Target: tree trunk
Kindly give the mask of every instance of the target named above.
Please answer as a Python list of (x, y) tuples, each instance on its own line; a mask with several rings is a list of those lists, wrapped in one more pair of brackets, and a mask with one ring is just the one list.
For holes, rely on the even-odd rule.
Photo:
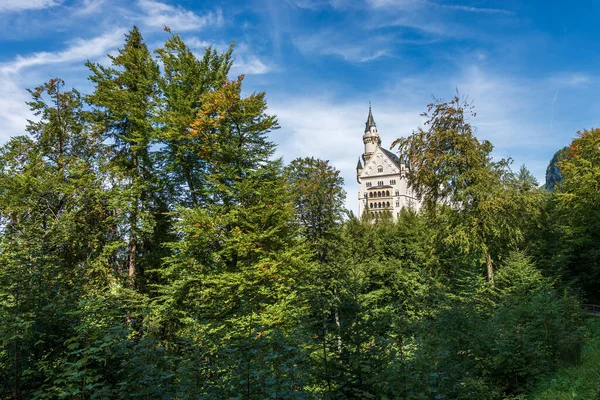
[(323, 320), (323, 340), (322, 338), (323, 347), (324, 367), (325, 373), (328, 389), (329, 394), (331, 394), (331, 378), (329, 373), (328, 364), (328, 357), (326, 340), (328, 332), (327, 328), (327, 324), (326, 317), (324, 317)]
[(338, 353), (341, 357), (342, 351), (342, 347), (341, 328), (340, 320), (339, 316), (339, 312), (336, 308), (335, 315), (335, 317), (336, 325), (338, 329), (337, 340)]
[[(136, 272), (137, 240), (137, 232), (138, 206), (138, 199), (137, 195), (135, 196), (130, 218), (130, 236), (129, 240), (128, 263), (128, 271), (129, 283), (131, 287), (134, 287), (134, 280)], [(134, 175), (137, 175), (138, 169), (138, 158), (136, 153), (134, 151), (132, 162), (133, 160), (133, 165)], [(132, 189), (135, 189), (135, 176), (132, 180)]]
[(488, 283), (489, 281), (493, 287), (494, 285), (494, 273), (492, 261), (491, 256), (487, 242), (485, 232), (481, 226), (480, 225), (482, 239), (486, 261), (487, 273)]
[(487, 274), (488, 280), (492, 285), (493, 287), (494, 283), (494, 274), (492, 262), (491, 257), (489, 250), (488, 251), (486, 247), (486, 258)]
[(18, 342), (17, 344), (18, 339), (15, 339), (14, 344), (14, 354), (15, 352), (14, 359), (15, 366), (14, 373), (14, 384), (15, 382), (14, 391), (14, 399), (17, 400), (19, 399), (19, 365), (18, 346)]
[[(339, 310), (336, 306), (336, 308), (334, 312), (334, 316), (337, 329), (337, 344), (338, 354), (340, 358), (340, 362), (341, 361), (342, 349), (341, 326), (339, 315)], [(334, 289), (334, 293), (337, 299), (337, 289), (338, 288)]]
[(137, 200), (136, 198), (135, 203), (132, 211), (130, 221), (130, 236), (129, 240), (128, 261), (128, 274), (131, 286), (133, 287), (136, 270), (137, 241), (137, 215), (138, 211)]

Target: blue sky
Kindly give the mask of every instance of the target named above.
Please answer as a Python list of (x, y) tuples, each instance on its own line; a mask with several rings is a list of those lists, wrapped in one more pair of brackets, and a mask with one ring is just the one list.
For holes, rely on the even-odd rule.
[(0, 142), (24, 132), (25, 119), (30, 118), (26, 90), (57, 76), (84, 93), (91, 91), (85, 60), (107, 63), (106, 53), (112, 53), (123, 44), (124, 34), (134, 25), (139, 26), (150, 49), (159, 48), (168, 37), (161, 27), (166, 24), (200, 54), (207, 44), (224, 50), (232, 40), (236, 40), (235, 61), (232, 75), (246, 74), (245, 91), (266, 91), (270, 111), (278, 115), (281, 128), (270, 135), (278, 145), (277, 154), (287, 162), (296, 157), (312, 156), (329, 160), (345, 178), (349, 209), (357, 210), (356, 160), (363, 150), (362, 136), (370, 100), (384, 146), (388, 147), (395, 138), (408, 135), (424, 121), (420, 116), (433, 97), (448, 99), (457, 91), (473, 100), (478, 116), (472, 121), (479, 137), (493, 142), (495, 157), (513, 157), (515, 169), (524, 163), (542, 183), (546, 166), (555, 151), (569, 143), (578, 130), (599, 126), (600, 114), (600, 23), (600, 1), (557, 2), (536, 0), (248, 0), (204, 1), (182, 0), (0, 0)]

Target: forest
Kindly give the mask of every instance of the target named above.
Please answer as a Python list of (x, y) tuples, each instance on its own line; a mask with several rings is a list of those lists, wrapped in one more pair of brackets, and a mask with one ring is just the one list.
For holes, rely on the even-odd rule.
[[(594, 336), (583, 304), (600, 304), (600, 129), (581, 130), (554, 158), (549, 167), (550, 184), (542, 186), (525, 167), (514, 168), (510, 159), (494, 159), (492, 144), (474, 135), (475, 109), (461, 96), (424, 106), (426, 123), (409, 137), (396, 139), (393, 149), (410, 161), (411, 172), (407, 179), (423, 203), (420, 212), (404, 208), (396, 220), (390, 215), (358, 218), (344, 208), (345, 195), (341, 175), (327, 160), (300, 157), (287, 164), (274, 157), (275, 146), (268, 134), (279, 128), (276, 115), (269, 115), (264, 91), (243, 95), (243, 77), (229, 78), (234, 48), (221, 52), (209, 47), (199, 57), (169, 28), (164, 46), (151, 52), (135, 26), (126, 36), (122, 48), (102, 64), (87, 62), (93, 93), (83, 94), (56, 78), (30, 90), (32, 115), (23, 136), (14, 137), (0, 148), (0, 399), (529, 399), (538, 384), (558, 370), (579, 365), (583, 348)], [(596, 397), (600, 380), (595, 373)]]

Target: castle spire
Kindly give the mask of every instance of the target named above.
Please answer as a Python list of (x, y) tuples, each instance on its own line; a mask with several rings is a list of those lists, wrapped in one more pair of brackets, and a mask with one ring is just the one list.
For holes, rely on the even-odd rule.
[(367, 120), (365, 129), (365, 133), (369, 131), (371, 127), (376, 127), (376, 124), (373, 117), (371, 107), (371, 102), (369, 102), (369, 112)]
[(365, 151), (363, 154), (363, 158), (365, 165), (372, 154), (376, 151), (377, 147), (381, 145), (381, 140), (377, 131), (377, 128), (372, 114), (371, 105), (369, 101), (369, 111), (365, 131), (363, 137), (363, 142), (365, 146)]

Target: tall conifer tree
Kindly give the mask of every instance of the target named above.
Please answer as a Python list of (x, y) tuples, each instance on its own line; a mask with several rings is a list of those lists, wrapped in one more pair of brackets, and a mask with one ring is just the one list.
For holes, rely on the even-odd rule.
[(165, 171), (168, 177), (168, 182), (177, 194), (178, 204), (198, 206), (206, 188), (207, 163), (202, 156), (204, 152), (203, 142), (191, 132), (191, 127), (202, 105), (202, 96), (221, 87), (226, 80), (233, 61), (231, 57), (233, 49), (232, 44), (226, 52), (220, 54), (210, 47), (206, 48), (203, 56), (200, 60), (183, 41), (179, 35), (172, 35), (161, 49), (156, 51), (160, 57), (164, 70), (159, 82), (161, 97), (160, 119), (161, 123), (161, 142), (165, 145), (162, 154)]
[(127, 34), (124, 47), (117, 56), (109, 56), (112, 62), (112, 67), (105, 67), (99, 64), (87, 63), (92, 73), (90, 79), (95, 85), (95, 91), (87, 100), (95, 107), (99, 117), (98, 124), (108, 142), (112, 144), (114, 151), (110, 166), (111, 182), (114, 192), (112, 205), (120, 218), (120, 226), (127, 253), (124, 269), (127, 269), (131, 286), (137, 278), (139, 258), (143, 251), (143, 242), (151, 237), (156, 224), (155, 213), (161, 210), (161, 200), (157, 195), (160, 191), (153, 165), (151, 146), (155, 138), (155, 130), (154, 117), (157, 110), (157, 91), (159, 68), (149, 52), (137, 27)]

